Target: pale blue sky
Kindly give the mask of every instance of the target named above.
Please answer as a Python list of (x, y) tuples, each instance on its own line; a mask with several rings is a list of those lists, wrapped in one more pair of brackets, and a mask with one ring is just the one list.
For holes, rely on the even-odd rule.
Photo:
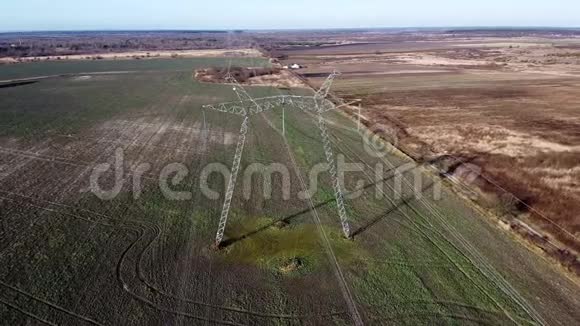
[(400, 27), (467, 26), (547, 26), (580, 27), (580, 0), (405, 0), (401, 1), (375, 0), (291, 0), (284, 1), (266, 0), (100, 0), (89, 1), (68, 0), (3, 0), (0, 6), (0, 31), (127, 29), (260, 29), (317, 28)]

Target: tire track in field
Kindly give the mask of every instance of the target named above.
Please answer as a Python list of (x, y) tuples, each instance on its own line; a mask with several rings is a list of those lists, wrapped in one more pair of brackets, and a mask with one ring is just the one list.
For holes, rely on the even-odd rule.
[[(188, 148), (196, 148), (199, 142), (204, 141), (203, 136), (200, 137), (203, 131), (190, 126), (191, 112), (183, 107), (187, 99), (191, 94), (191, 89), (185, 94), (177, 104), (178, 112), (173, 123), (171, 124), (169, 132), (159, 143), (149, 144), (149, 148), (153, 148), (163, 150), (171, 150), (170, 154), (171, 160), (178, 162), (182, 162), (187, 165), (186, 162), (194, 164), (194, 165), (203, 159)], [(142, 252), (138, 261), (139, 274), (144, 280), (145, 276), (142, 270), (142, 264), (146, 257), (152, 266), (156, 262), (171, 261), (172, 259), (165, 259), (165, 255), (172, 252), (165, 249), (165, 243), (161, 241), (157, 241), (156, 246), (150, 245), (148, 252)], [(161, 287), (166, 288), (170, 286), (169, 281), (173, 280), (178, 284), (177, 288), (183, 296), (187, 288), (186, 277), (186, 271), (182, 272), (183, 277), (176, 279), (170, 279), (165, 275), (169, 275), (167, 268), (170, 264), (161, 264), (161, 268), (154, 269), (150, 275), (150, 279), (161, 280)], [(164, 228), (159, 230), (158, 240), (162, 235), (167, 233), (167, 228), (172, 226), (167, 223), (163, 223)], [(171, 306), (178, 311), (186, 311), (188, 306), (179, 304)], [(193, 252), (193, 246), (188, 244), (185, 256), (188, 257)], [(162, 207), (165, 209), (170, 209), (174, 207), (171, 203), (164, 203)], [(146, 208), (137, 204), (137, 208), (145, 214)], [(189, 218), (190, 212), (188, 209), (182, 218)], [(188, 271), (191, 264), (191, 260), (186, 261)], [(180, 266), (181, 259), (176, 260), (176, 265)], [(175, 319), (171, 321), (163, 321), (166, 323), (175, 323)], [(179, 206), (178, 210), (182, 213), (183, 207)], [(189, 171), (196, 170), (187, 166)], [(189, 190), (194, 193), (193, 185)], [(193, 230), (187, 230), (189, 236)], [(152, 292), (159, 294), (153, 290), (149, 289)], [(181, 206), (181, 201), (177, 203)], [(159, 275), (157, 277), (153, 272)]]
[[(441, 252), (449, 259), (452, 264), (456, 266), (466, 277), (472, 281), (473, 285), (479, 289), (500, 308), (500, 310), (504, 311), (505, 315), (509, 318), (515, 323), (518, 324), (512, 317), (510, 313), (505, 310), (500, 304), (470, 277), (468, 273), (463, 270), (460, 266), (456, 264), (454, 260), (450, 257), (447, 254), (441, 247), (432, 241), (432, 240), (416, 222), (412, 221), (408, 215), (404, 213), (406, 219), (410, 221), (415, 227), (413, 229), (418, 232), (422, 234), (425, 239), (432, 243)], [(473, 266), (477, 267), (470, 258), (465, 255), (462, 250), (448, 240), (439, 232), (433, 228), (427, 228), (437, 234), (454, 249), (467, 259), (472, 262)], [(348, 145), (346, 146), (349, 147), (349, 152), (354, 155), (369, 168), (372, 168), (361, 157), (352, 151)], [(411, 206), (407, 206), (412, 210), (419, 216), (423, 216), (418, 211)], [(372, 180), (372, 177), (367, 174), (364, 170), (363, 173)], [(342, 148), (335, 140), (335, 145)], [(381, 191), (386, 198), (390, 198), (382, 191)], [(339, 140), (335, 135), (331, 135), (339, 141)], [(396, 204), (389, 199), (393, 205)], [(405, 178), (408, 186), (409, 186), (408, 182)], [(517, 315), (516, 318), (520, 318)], [(342, 151), (344, 156), (344, 151)], [(393, 166), (392, 164), (389, 165)], [(433, 225), (430, 226), (434, 227)]]
[[(76, 180), (78, 180), (82, 175), (88, 171), (88, 168), (86, 168), (81, 174), (77, 176)], [(38, 207), (44, 209), (46, 211), (54, 211), (52, 210), (48, 209), (45, 207)], [(73, 186), (75, 182), (73, 182), (69, 187), (69, 188)], [(98, 157), (102, 157), (100, 156), (104, 155), (104, 153), (100, 153), (102, 154)], [(78, 216), (74, 216), (74, 217), (79, 218)], [(94, 221), (89, 221), (92, 222), (94, 223)], [(54, 204), (54, 202), (51, 203)], [(110, 226), (112, 225), (107, 225)]]
[(41, 80), (55, 78), (65, 78), (78, 76), (89, 75), (89, 76), (96, 75), (108, 75), (121, 74), (140, 73), (145, 71), (106, 71), (102, 72), (87, 72), (73, 73), (63, 74), (45, 75), (30, 77), (16, 79), (6, 80), (0, 80), (0, 83), (8, 83), (23, 82), (28, 81)]
[[(141, 221), (132, 220), (124, 221), (116, 220), (102, 214), (85, 210), (83, 210), (111, 220), (114, 223), (109, 223), (85, 218), (75, 214), (63, 212), (49, 208), (45, 206), (34, 206), (50, 212), (57, 213), (81, 220), (92, 224), (96, 224), (117, 229), (125, 229), (130, 232), (134, 232), (138, 235), (137, 239), (130, 244), (123, 252), (121, 259), (118, 261), (116, 271), (117, 278), (124, 290), (137, 300), (159, 311), (176, 314), (195, 319), (206, 321), (205, 319), (194, 315), (173, 310), (157, 305), (146, 298), (130, 291), (127, 283), (123, 279), (121, 272), (122, 266), (129, 251), (140, 242), (147, 235), (148, 227)], [(41, 298), (31, 295), (27, 295), (31, 298), (39, 302), (47, 304), (58, 310), (66, 313), (72, 316), (81, 316), (73, 312), (55, 305)], [(49, 205), (54, 205), (63, 207), (76, 208), (61, 204), (37, 199), (44, 202)], [(240, 325), (238, 324), (216, 320), (208, 320), (211, 322), (227, 325)], [(4, 199), (15, 200), (7, 197), (0, 197)], [(150, 230), (155, 228), (150, 226)], [(19, 292), (26, 293), (23, 291), (19, 290)], [(97, 321), (95, 324), (100, 325)], [(12, 194), (18, 196), (20, 195)]]
[[(94, 167), (97, 162), (101, 160), (101, 158), (110, 153), (112, 149), (108, 147), (105, 151), (101, 152), (91, 163), (85, 166), (80, 166), (85, 168), (75, 177), (73, 181), (68, 183), (66, 188), (61, 191), (55, 202), (57, 202), (59, 198), (62, 199), (68, 192), (85, 174), (89, 172), (92, 167)], [(39, 214), (39, 216), (34, 219), (33, 224), (40, 220), (45, 214)], [(20, 240), (28, 236), (24, 233), (26, 232), (22, 232), (20, 237), (17, 237), (16, 240)], [(48, 184), (51, 186), (51, 190), (55, 190), (60, 185), (56, 184)], [(5, 249), (0, 251), (0, 258), (3, 254)]]
[[(161, 231), (158, 225), (149, 225), (154, 234), (153, 238), (147, 242), (143, 249), (139, 252), (135, 268), (138, 278), (147, 288), (167, 297), (193, 304), (205, 306), (211, 308), (246, 314), (258, 317), (285, 319), (307, 319), (315, 317), (325, 317), (343, 314), (342, 312), (325, 314), (326, 315), (297, 315), (275, 314), (268, 314), (245, 310), (244, 309), (228, 308), (222, 306), (212, 305), (198, 301), (190, 300), (178, 297), (165, 292), (151, 285), (147, 280), (141, 269), (141, 263), (146, 252), (150, 250), (153, 243), (160, 239)], [(127, 291), (127, 285), (125, 282), (122, 287)], [(216, 322), (210, 319), (206, 319), (205, 321)], [(145, 238), (144, 233), (139, 238)], [(207, 143), (208, 139), (204, 139), (204, 142)], [(123, 265), (121, 260), (119, 266)], [(134, 243), (129, 250), (136, 244)]]
[[(11, 169), (7, 172), (0, 173), (0, 182), (2, 182), (13, 174), (20, 171), (24, 167), (29, 164), (33, 160), (29, 159), (27, 160), (23, 160), (15, 167), (10, 165), (22, 158), (18, 156), (14, 156), (3, 166), (7, 166)], [(3, 224), (0, 230), (0, 257), (4, 249), (2, 248), (6, 238), (5, 239), (6, 234), (10, 228), (5, 225), (5, 221), (3, 218)], [(47, 140), (33, 145), (27, 148), (27, 150), (32, 151), (41, 146), (45, 145), (51, 141), (51, 139), (47, 139)], [(17, 208), (13, 207), (2, 211), (2, 213), (7, 215)]]
[(311, 214), (323, 241), (324, 247), (333, 267), (338, 280), (340, 289), (349, 310), (350, 315), (355, 325), (360, 326), (364, 325), (361, 316), (349, 287), (335, 255), (327, 235), (322, 226), (322, 223), (316, 209), (316, 205), (313, 202), (308, 189), (309, 189), (304, 179), (298, 166), (291, 148), (286, 138), (282, 133), (263, 113), (259, 115), (284, 139), (284, 143), (287, 150), (295, 172), (298, 177), (304, 192), (306, 193), (309, 201), (310, 211)]
[[(497, 326), (496, 324), (491, 322), (487, 320), (476, 318), (455, 314), (449, 314), (437, 312), (415, 312), (411, 313), (399, 313), (395, 314), (391, 317), (375, 317), (371, 319), (378, 321), (399, 321), (409, 319), (416, 317), (435, 317), (438, 322), (441, 322), (442, 318), (450, 319), (458, 321), (462, 321), (474, 323), (481, 325)], [(438, 324), (437, 322), (433, 324)]]
[[(415, 231), (421, 233), (424, 239), (428, 241), (444, 255), (455, 267), (458, 270), (466, 277), (470, 280), (472, 284), (486, 295), (489, 299), (493, 301), (498, 308), (503, 311), (506, 316), (513, 321), (516, 325), (518, 324), (508, 311), (491, 295), (480, 285), (457, 263), (449, 255), (441, 246), (434, 242), (432, 238), (420, 227), (418, 223), (414, 222), (408, 214), (403, 213), (404, 217), (412, 224), (415, 226)], [(354, 155), (362, 162), (370, 168), (366, 162), (355, 153), (349, 149), (349, 152)], [(429, 229), (433, 232), (437, 233), (439, 236), (441, 238), (448, 242), (443, 235), (438, 232), (434, 229)], [(412, 206), (407, 206), (412, 210), (419, 216), (425, 217), (413, 208)], [(451, 244), (452, 248), (455, 248), (459, 253), (463, 252), (458, 248), (455, 245)], [(362, 172), (368, 177), (372, 180), (372, 176), (369, 176), (367, 172)], [(395, 203), (387, 196), (381, 191), (386, 197), (390, 200), (394, 206)], [(336, 145), (340, 148), (343, 146)]]
[[(526, 301), (518, 293), (514, 294), (509, 290), (504, 288), (500, 281), (491, 276), (483, 270), (481, 266), (470, 257), (464, 253), (465, 252), (447, 239), (438, 231), (434, 228), (435, 226), (428, 221), (418, 210), (411, 206), (408, 206), (413, 212), (424, 219), (428, 223), (432, 226), (431, 231), (437, 233), (441, 239), (446, 242), (466, 259), (471, 262), (472, 266), (479, 270), (485, 277), (496, 285), (517, 304), (527, 312), (530, 317), (534, 319), (537, 323), (541, 325), (545, 324), (540, 315), (531, 308), (532, 311), (528, 310), (530, 309), (529, 304), (520, 302), (520, 299)], [(418, 232), (422, 232), (428, 241), (438, 248), (438, 250), (448, 257), (449, 260), (467, 277), (471, 280), (473, 284), (485, 294), (490, 299), (495, 303), (497, 307), (501, 310), (516, 324), (519, 324), (512, 318), (514, 318), (495, 298), (488, 293), (471, 278), (471, 276), (458, 265), (455, 262), (440, 246), (436, 244), (424, 233), (416, 222), (415, 222), (405, 213), (404, 215), (410, 223), (414, 224)], [(349, 148), (348, 151), (355, 156), (364, 164), (369, 168), (371, 168), (368, 163), (361, 158)], [(431, 214), (439, 219), (445, 219), (439, 216), (441, 214), (434, 211), (436, 209), (431, 208)], [(463, 237), (455, 230), (447, 230), (457, 238), (457, 236)], [(465, 248), (470, 254), (475, 255), (469, 248)], [(444, 227), (447, 226), (452, 227), (443, 221), (442, 222)], [(372, 178), (368, 173), (364, 172), (367, 177)], [(409, 187), (407, 178), (403, 178)], [(487, 264), (484, 260), (478, 263)], [(338, 144), (335, 144), (341, 148), (343, 147)], [(389, 198), (386, 194), (382, 193), (388, 198)], [(333, 138), (337, 138), (334, 134)], [(389, 165), (393, 165), (390, 161)], [(464, 238), (463, 241), (467, 241)], [(515, 318), (519, 318), (517, 315)], [(490, 279), (494, 278), (494, 280)]]
[[(71, 189), (82, 176), (86, 174), (89, 170), (91, 166), (89, 165), (84, 168), (82, 172), (77, 175), (73, 182), (71, 182), (67, 188), (67, 189)], [(98, 160), (109, 151), (103, 151), (91, 164), (95, 164), (97, 160)], [(54, 211), (52, 210), (46, 209), (46, 207), (38, 207), (45, 210), (42, 212), (50, 211)], [(61, 192), (61, 198), (65, 194), (66, 194), (68, 190), (63, 190), (65, 191)], [(44, 213), (38, 216), (35, 220), (35, 221), (40, 219), (44, 214)], [(33, 158), (29, 157), (29, 161)], [(50, 139), (45, 142), (45, 143), (50, 141)], [(55, 189), (56, 185), (52, 188)], [(28, 199), (32, 199), (30, 196)], [(1, 191), (5, 193), (7, 192)], [(36, 145), (39, 146), (41, 145)]]
[[(73, 188), (76, 184), (85, 174), (89, 172), (91, 167), (108, 152), (102, 152), (92, 163), (84, 167), (84, 169), (77, 175), (74, 178), (70, 183), (69, 181), (67, 188), (62, 191), (60, 196), (56, 200), (61, 199), (67, 194), (69, 190)], [(29, 295), (28, 296), (42, 303), (46, 304), (55, 309), (81, 319), (95, 325), (99, 325), (101, 324), (87, 317), (82, 316), (71, 311), (60, 307), (40, 298)], [(57, 213), (56, 211), (48, 209), (45, 207), (39, 206), (35, 206), (43, 210), (43, 213), (39, 214), (38, 218), (34, 221), (41, 219), (40, 218), (48, 211)], [(1, 281), (0, 284), (24, 295), (28, 295), (24, 291), (11, 287), (7, 284)], [(17, 238), (21, 239), (27, 235), (23, 232), (21, 237)], [(54, 223), (50, 230), (51, 230), (55, 227)], [(52, 188), (56, 190), (57, 185)], [(4, 249), (0, 254), (2, 257)], [(9, 194), (14, 195), (12, 192), (8, 192)], [(75, 251), (72, 251), (71, 254), (75, 254)], [(38, 266), (34, 269), (36, 270), (40, 267)], [(3, 193), (7, 193), (7, 192), (0, 190)], [(50, 234), (52, 232), (49, 231), (46, 233)], [(73, 217), (78, 218), (78, 215)], [(4, 200), (8, 198), (3, 197)]]
[[(63, 214), (72, 217), (79, 218), (85, 221), (92, 223), (96, 223), (112, 227), (117, 227), (112, 224), (105, 224), (97, 222), (92, 220), (81, 218), (77, 215), (71, 214)], [(79, 315), (59, 307), (55, 305), (50, 305), (54, 308), (60, 308), (60, 310), (74, 316), (79, 316)], [(197, 318), (199, 317), (175, 311), (174, 314), (181, 315), (192, 318)], [(43, 209), (43, 210), (57, 213), (57, 211), (48, 208), (44, 206), (38, 206), (32, 205), (34, 206)], [(168, 309), (161, 307), (156, 307), (161, 311), (168, 312), (173, 312)], [(47, 303), (43, 299), (36, 297), (32, 297), (36, 300), (40, 302)], [(145, 230), (144, 228), (135, 228), (132, 230), (141, 230), (141, 233), (144, 234)], [(224, 324), (224, 322), (216, 320), (209, 320), (207, 321), (212, 322)], [(55, 205), (60, 205), (55, 202), (51, 202), (48, 204)], [(3, 199), (8, 200), (12, 200), (14, 199), (3, 197)], [(236, 324), (226, 322), (225, 324), (229, 324), (236, 325)], [(214, 308), (224, 308), (222, 307), (214, 306)], [(153, 304), (150, 302), (144, 302), (147, 304)], [(33, 199), (32, 197), (28, 197), (28, 199)], [(19, 292), (24, 294), (23, 290)], [(6, 192), (0, 190), (0, 192)], [(159, 230), (157, 229), (157, 235)], [(13, 195), (17, 194), (11, 193)]]
[(142, 238), (146, 237), (145, 233), (149, 232), (150, 239), (146, 241), (141, 242), (145, 244), (141, 250), (139, 250), (138, 257), (135, 264), (135, 269), (138, 279), (149, 289), (166, 297), (193, 304), (236, 313), (241, 313), (257, 317), (262, 317), (276, 319), (308, 319), (316, 317), (327, 317), (341, 315), (345, 312), (340, 312), (316, 315), (301, 315), (279, 314), (275, 314), (261, 313), (237, 308), (221, 306), (183, 298), (173, 295), (155, 287), (149, 283), (141, 267), (141, 263), (145, 254), (149, 251), (154, 243), (158, 241), (162, 233), (160, 227), (153, 224), (148, 224), (143, 230)]
[[(146, 245), (141, 254), (146, 252), (160, 235), (161, 231), (159, 227), (155, 225), (148, 225), (139, 221), (117, 221), (105, 215), (78, 208), (77, 209), (91, 213), (111, 221), (113, 223), (107, 223), (90, 219), (84, 218), (78, 215), (62, 212), (58, 210), (51, 209), (50, 206), (74, 208), (72, 206), (64, 205), (54, 201), (47, 201), (42, 199), (19, 195), (15, 193), (8, 193), (12, 196), (18, 196), (22, 198), (44, 202), (44, 205), (31, 205), (46, 211), (56, 213), (75, 218), (93, 224), (98, 224), (116, 229), (125, 229), (130, 232), (134, 232), (138, 235), (137, 240), (127, 247), (124, 255), (118, 263), (118, 278), (124, 290), (137, 300), (159, 311), (196, 319), (208, 322), (230, 325), (235, 325), (237, 324), (224, 321), (201, 318), (197, 316), (163, 307), (136, 293), (132, 293), (129, 289), (129, 285), (122, 279), (121, 271), (126, 262), (127, 255), (138, 243), (143, 242), (152, 236), (152, 239)], [(335, 313), (331, 313), (327, 315), (286, 315), (264, 314), (246, 310), (214, 305), (210, 305), (200, 302), (194, 302), (189, 299), (189, 303), (194, 303), (200, 305), (205, 305), (212, 308), (262, 317), (266, 318), (287, 319), (307, 319), (315, 317), (324, 317), (343, 314), (343, 312)], [(43, 299), (36, 297), (30, 297), (37, 301), (43, 303)], [(86, 169), (77, 176), (76, 180), (86, 173)], [(143, 276), (142, 272), (136, 269), (136, 275)], [(142, 158), (143, 148), (139, 153), (138, 158)], [(15, 200), (11, 198), (3, 197), (3, 199), (10, 200)], [(154, 133), (149, 140), (158, 133)], [(126, 212), (130, 207), (125, 207)], [(71, 187), (77, 182), (73, 182)], [(71, 314), (80, 315), (70, 312)], [(0, 192), (7, 193), (1, 190)], [(138, 264), (136, 268), (139, 268)]]
[[(545, 322), (543, 319), (511, 285), (496, 271), (493, 268), (477, 250), (452, 226), (447, 222), (437, 207), (433, 207), (426, 199), (418, 199), (423, 203), (433, 216), (437, 218), (445, 229), (461, 243), (471, 256), (465, 254), (463, 250), (449, 240), (439, 231), (435, 227), (432, 223), (421, 214), (418, 210), (411, 206), (408, 207), (416, 214), (422, 217), (431, 227), (431, 231), (439, 235), (440, 238), (447, 243), (458, 252), (466, 259), (485, 277), (491, 282), (495, 284), (509, 297), (532, 318), (539, 324), (543, 325)], [(403, 178), (409, 188), (411, 186), (406, 178)], [(501, 304), (497, 303), (501, 310), (505, 310)], [(417, 225), (417, 222), (410, 220), (411, 223)], [(388, 164), (394, 166), (391, 162), (387, 160)], [(360, 157), (359, 155), (359, 159), (364, 162)], [(510, 315), (506, 310), (506, 314)], [(491, 299), (495, 302), (495, 299)]]
[[(326, 315), (318, 315), (314, 316), (306, 315), (301, 316), (295, 315), (285, 315), (263, 314), (239, 309), (229, 308), (221, 306), (212, 305), (208, 305), (201, 302), (195, 302), (189, 299), (188, 302), (200, 305), (204, 305), (216, 309), (220, 309), (240, 313), (248, 314), (261, 317), (285, 319), (306, 319), (314, 317), (322, 317), (343, 314), (341, 313), (334, 313)], [(161, 231), (158, 226), (145, 226), (142, 222), (129, 228), (130, 229), (140, 234), (139, 238), (131, 245), (125, 253), (126, 253), (142, 239), (146, 236), (146, 232), (150, 231), (150, 232), (154, 233), (154, 237), (146, 246), (141, 253), (140, 257), (149, 249), (151, 245), (159, 236)], [(162, 307), (155, 304), (146, 298), (141, 296), (128, 290), (128, 284), (120, 278), (123, 288), (133, 296), (146, 305), (153, 306), (160, 311), (173, 313), (177, 315), (181, 315), (186, 317), (199, 319), (199, 317)], [(36, 207), (49, 211), (66, 215), (70, 217), (80, 218), (80, 219), (90, 223), (95, 223), (115, 228), (119, 228), (119, 226), (113, 224), (98, 222), (93, 220), (82, 218), (77, 215), (59, 212), (44, 206), (36, 206)], [(221, 323), (222, 321), (207, 319), (208, 322)], [(64, 206), (56, 202), (49, 202), (50, 205)], [(125, 261), (121, 260), (118, 266), (121, 268)], [(102, 217), (110, 218), (102, 214), (98, 214)], [(142, 273), (139, 271), (136, 273), (143, 277)], [(29, 199), (42, 200), (29, 197), (27, 198)], [(18, 194), (10, 193), (14, 195)]]
[[(41, 303), (49, 306), (54, 309), (76, 318), (83, 320), (95, 325), (101, 325), (100, 323), (92, 319), (78, 314), (72, 311), (52, 303), (44, 299), (12, 286), (0, 280), (0, 285), (19, 293), (29, 298)], [(48, 208), (45, 204), (45, 206), (30, 204), (28, 205), (32, 207), (38, 208), (46, 212), (58, 213), (59, 214), (66, 215), (88, 222), (94, 223), (94, 221), (87, 219), (81, 217), (73, 214), (64, 213), (53, 209)], [(38, 199), (27, 196), (20, 195), (13, 193), (9, 193), (0, 190), (0, 193), (17, 196), (31, 200), (45, 201)], [(8, 197), (0, 196), (0, 199), (12, 201), (19, 201), (16, 199)], [(56, 203), (52, 202), (48, 202), (47, 205), (59, 205)]]
[[(498, 272), (493, 267), (466, 238), (450, 224), (447, 221), (437, 206), (433, 206), (432, 203), (425, 199), (418, 199), (432, 215), (439, 220), (441, 226), (455, 238), (471, 256), (468, 255), (440, 233), (439, 231), (434, 231), (439, 234), (442, 239), (451, 245), (454, 249), (462, 254), (482, 275), (495, 284), (509, 297), (532, 318), (539, 324), (543, 325), (546, 324), (542, 317), (510, 283)], [(409, 206), (415, 213), (422, 217), (429, 225), (434, 226), (429, 219), (425, 219), (423, 215), (418, 212), (418, 210), (411, 206)], [(389, 166), (395, 166), (385, 156), (380, 159)], [(410, 182), (404, 177), (403, 180), (410, 187)], [(359, 155), (359, 159), (368, 166), (368, 164), (362, 160)]]
[[(68, 159), (55, 156), (34, 153), (32, 152), (19, 150), (0, 147), (0, 153), (5, 153), (5, 154), (29, 159), (27, 162), (34, 160), (57, 164), (65, 165), (88, 169), (94, 167), (98, 159), (92, 162), (88, 162), (80, 160), (75, 160), (73, 161)], [(145, 173), (140, 175), (146, 179), (153, 180), (157, 180), (154, 174), (149, 173)], [(135, 171), (131, 170), (127, 172), (131, 174)], [(2, 176), (0, 176), (0, 181), (2, 180)], [(102, 154), (99, 158), (103, 156)]]
[[(473, 310), (481, 313), (493, 315), (496, 317), (507, 318), (502, 312), (472, 305), (467, 304), (459, 302), (444, 300), (432, 300), (434, 301), (426, 300), (409, 300), (402, 303), (416, 304), (433, 305), (440, 305), (445, 307), (447, 306), (456, 307)], [(533, 321), (526, 319), (522, 317), (516, 316), (515, 318), (524, 323), (530, 325), (537, 325)]]
[(11, 290), (19, 293), (25, 296), (40, 302), (46, 305), (59, 311), (82, 320), (89, 323), (93, 325), (101, 325), (100, 323), (92, 319), (85, 316), (80, 315), (74, 312), (64, 308), (38, 297), (30, 294), (24, 291), (14, 287), (0, 280), (0, 285)]
[[(209, 304), (204, 302), (187, 299), (170, 294), (154, 286), (148, 281), (141, 268), (142, 262), (146, 253), (151, 250), (153, 243), (158, 241), (162, 232), (158, 225), (149, 225), (151, 230), (154, 234), (153, 238), (149, 240), (140, 252), (139, 252), (136, 264), (136, 273), (140, 281), (149, 289), (166, 297), (192, 304), (205, 306), (205, 307), (224, 310), (231, 312), (240, 313), (257, 317), (280, 319), (293, 319), (302, 320), (317, 317), (327, 317), (341, 315), (345, 312), (334, 312), (326, 314), (306, 315), (276, 314), (269, 314), (235, 308), (227, 308), (223, 306)], [(202, 141), (202, 142), (207, 144), (208, 140), (205, 136)], [(205, 153), (208, 148), (205, 148)], [(212, 320), (208, 319), (206, 320), (210, 321)]]
[[(15, 166), (11, 167), (9, 166), (20, 159), (22, 159), (22, 157), (20, 157), (16, 156), (3, 165), (11, 169), (7, 172), (3, 172), (0, 176), (0, 181), (2, 181), (20, 170), (33, 160), (30, 158), (22, 160)], [(32, 151), (39, 147), (46, 145), (46, 144), (51, 142), (51, 138), (46, 140), (38, 144), (33, 145), (26, 151)]]
[(31, 313), (24, 310), (17, 306), (5, 301), (1, 299), (0, 298), (0, 303), (27, 316), (44, 324), (54, 326), (58, 326), (58, 325), (44, 319)]

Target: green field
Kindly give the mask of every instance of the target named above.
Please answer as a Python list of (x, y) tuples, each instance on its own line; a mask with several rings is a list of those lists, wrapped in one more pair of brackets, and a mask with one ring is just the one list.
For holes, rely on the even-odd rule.
[[(283, 199), (281, 176), (274, 176), (272, 198), (264, 196), (262, 178), (254, 176), (247, 191), (239, 177), (226, 230), (226, 246), (218, 252), (211, 249), (221, 212), (226, 177), (215, 172), (205, 179), (201, 172), (218, 163), (231, 167), (242, 118), (200, 108), (203, 104), (237, 100), (231, 85), (199, 84), (191, 78), (194, 68), (229, 64), (227, 59), (189, 59), (124, 61), (58, 62), (0, 66), (0, 80), (69, 74), (18, 87), (0, 88), (0, 315), (1, 324), (98, 325), (289, 325), (354, 324), (359, 318), (367, 325), (531, 325), (535, 324), (572, 325), (580, 322), (580, 302), (577, 285), (560, 274), (551, 264), (522, 246), (443, 186), (440, 200), (432, 197), (436, 180), (422, 173), (421, 198), (413, 196), (413, 172), (405, 174), (399, 190), (394, 169), (410, 162), (396, 153), (380, 157), (365, 149), (355, 123), (334, 111), (326, 115), (335, 153), (342, 155), (348, 163), (361, 163), (365, 170), (346, 175), (346, 193), (362, 185), (362, 195), (346, 202), (355, 235), (354, 240), (343, 239), (328, 172), (322, 175), (310, 201), (298, 197), (315, 165), (326, 162), (315, 116), (291, 107), (285, 108), (286, 136), (281, 136), (282, 107), (251, 118), (242, 164), (242, 176), (250, 165), (279, 163), (288, 170), (290, 199)], [(116, 150), (123, 149), (122, 189), (113, 200), (101, 200), (88, 191), (95, 166), (104, 163), (114, 164)], [(171, 163), (181, 163), (190, 172), (171, 189), (191, 192), (191, 198), (168, 200), (159, 186), (159, 175)], [(276, 88), (258, 87), (247, 89), (256, 97), (281, 94)], [(112, 188), (116, 175), (111, 169), (98, 180), (103, 188)], [(268, 64), (264, 59), (235, 59), (231, 64), (252, 66)], [(199, 188), (203, 180), (220, 196), (211, 199)], [(375, 178), (375, 166), (384, 167), (384, 178)], [(138, 174), (142, 189), (137, 197), (134, 190)], [(115, 72), (86, 75), (92, 72)]]
[(254, 67), (259, 66), (266, 66), (270, 64), (264, 58), (253, 58), (233, 58), (229, 59), (219, 58), (192, 58), (170, 59), (116, 60), (70, 61), (59, 61), (37, 62), (22, 64), (0, 66), (0, 81), (45, 76), (91, 73), (133, 72), (180, 71), (185, 71), (190, 72), (194, 69), (212, 66), (225, 66), (231, 62), (233, 65)]

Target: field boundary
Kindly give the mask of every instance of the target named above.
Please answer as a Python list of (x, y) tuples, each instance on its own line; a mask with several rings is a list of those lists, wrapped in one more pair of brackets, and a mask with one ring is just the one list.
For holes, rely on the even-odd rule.
[(171, 58), (192, 58), (205, 57), (226, 58), (241, 57), (264, 56), (261, 52), (252, 48), (228, 49), (222, 49), (172, 50), (135, 51), (119, 52), (93, 53), (62, 55), (41, 56), (21, 57), (4, 57), (0, 58), (0, 64), (13, 64), (46, 61), (81, 61), (104, 60), (129, 60), (148, 59)]
[[(474, 199), (465, 195), (465, 189), (472, 191), (481, 191), (478, 187), (467, 185), (460, 180), (451, 176), (446, 176), (436, 167), (431, 164), (422, 164), (415, 159), (401, 147), (391, 144), (380, 135), (373, 132), (367, 125), (373, 122), (366, 119), (361, 120), (361, 128), (366, 132), (379, 136), (380, 141), (391, 146), (395, 150), (395, 154), (419, 165), (424, 172), (431, 176), (439, 179), (455, 194), (465, 202), (482, 214), (493, 220), (497, 220), (497, 223), (491, 223), (494, 227), (503, 231), (509, 230), (512, 239), (516, 240), (530, 250), (532, 245), (536, 250), (532, 250), (535, 254), (539, 254), (550, 261), (554, 266), (559, 267), (560, 271), (575, 283), (580, 285), (580, 260), (577, 253), (573, 252), (571, 248), (561, 244), (557, 244), (544, 233), (537, 230), (521, 221), (517, 216), (512, 216), (512, 220), (508, 221), (502, 218), (496, 212), (484, 207)], [(343, 105), (339, 113), (355, 123), (358, 123), (358, 117), (354, 115), (358, 108), (351, 105)], [(291, 72), (298, 78), (304, 82), (311, 90), (315, 90), (313, 86), (306, 78), (295, 72)], [(334, 94), (329, 94), (329, 98), (335, 102), (343, 102), (339, 97)], [(396, 122), (387, 117), (388, 121), (398, 127)]]
[[(512, 221), (508, 221), (502, 218), (495, 212), (483, 206), (475, 200), (465, 195), (465, 189), (472, 191), (479, 191), (479, 188), (475, 188), (452, 176), (446, 176), (436, 167), (431, 164), (421, 164), (403, 149), (389, 142), (383, 138), (379, 137), (380, 141), (391, 146), (398, 156), (402, 157), (416, 163), (427, 174), (442, 181), (447, 187), (450, 190), (473, 208), (483, 215), (489, 218), (498, 221), (493, 226), (505, 232), (507, 227), (512, 239), (516, 240), (527, 248), (532, 250), (531, 245), (535, 250), (533, 252), (546, 258), (556, 266), (571, 280), (580, 286), (580, 263), (578, 255), (574, 254), (575, 259), (575, 263), (569, 264), (562, 258), (562, 254), (571, 250), (565, 246), (556, 244), (546, 235), (523, 222), (516, 216), (513, 216)], [(358, 108), (346, 106), (352, 110), (339, 110), (340, 114), (348, 118), (352, 121), (356, 123), (358, 119), (353, 114)], [(370, 123), (370, 120), (365, 123), (361, 123), (361, 127), (367, 132), (380, 136), (369, 129), (366, 123)]]

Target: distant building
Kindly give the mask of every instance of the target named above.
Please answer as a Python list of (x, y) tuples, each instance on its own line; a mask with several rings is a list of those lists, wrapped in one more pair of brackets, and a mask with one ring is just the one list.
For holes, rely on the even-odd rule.
[(281, 68), (286, 69), (292, 69), (292, 70), (304, 68), (305, 67), (295, 63), (290, 65), (285, 65)]

